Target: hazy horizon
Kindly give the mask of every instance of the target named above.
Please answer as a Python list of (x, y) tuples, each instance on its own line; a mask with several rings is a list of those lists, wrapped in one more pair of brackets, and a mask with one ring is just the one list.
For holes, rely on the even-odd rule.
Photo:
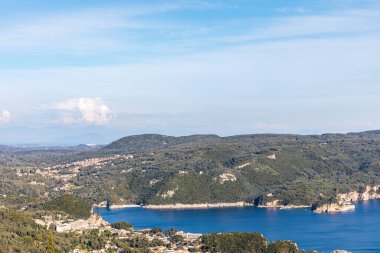
[(308, 136), (312, 135), (335, 134), (342, 134), (357, 133), (375, 131), (380, 131), (376, 129), (371, 129), (363, 131), (355, 132), (357, 131), (351, 132), (352, 131), (346, 132), (335, 132), (313, 133), (306, 133), (302, 134), (294, 133), (273, 133), (269, 132), (255, 133), (244, 133), (232, 135), (221, 135), (213, 133), (197, 133), (186, 135), (176, 135), (153, 133), (138, 133), (127, 135), (118, 136), (111, 140), (106, 142), (76, 142), (72, 139), (73, 140), (67, 139), (66, 141), (50, 142), (32, 142), (18, 143), (14, 142), (8, 143), (0, 143), (0, 145), (10, 146), (17, 147), (37, 147), (35, 148), (42, 147), (72, 147), (80, 145), (89, 145), (93, 144), (98, 145), (107, 145), (115, 141), (125, 137), (140, 135), (160, 135), (174, 137), (184, 137), (196, 135), (215, 135), (221, 137), (225, 137), (245, 135), (272, 135), (270, 134), (279, 135), (295, 135)]

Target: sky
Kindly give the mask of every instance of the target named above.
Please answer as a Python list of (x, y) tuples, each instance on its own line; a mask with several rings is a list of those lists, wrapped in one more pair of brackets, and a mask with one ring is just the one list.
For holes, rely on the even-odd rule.
[(104, 1), (64, 0), (0, 0), (0, 144), (15, 145), (74, 145), (82, 143), (107, 143), (127, 135), (154, 133), (177, 136), (196, 134), (217, 134), (223, 136), (241, 134), (271, 133), (315, 134), (337, 132), (342, 133), (368, 130), (380, 128), (380, 0), (204, 0), (170, 1), (112, 0)]

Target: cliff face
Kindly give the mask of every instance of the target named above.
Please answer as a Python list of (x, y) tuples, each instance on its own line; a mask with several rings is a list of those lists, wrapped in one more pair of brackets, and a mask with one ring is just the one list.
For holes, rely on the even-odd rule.
[(325, 204), (316, 208), (313, 212), (318, 213), (331, 213), (351, 211), (355, 210), (355, 205), (351, 202), (364, 201), (374, 199), (380, 199), (380, 196), (379, 191), (380, 185), (376, 185), (378, 186), (366, 186), (365, 190), (361, 193), (360, 193), (356, 191), (351, 192), (337, 195), (338, 203), (333, 203)]
[(105, 221), (104, 221), (102, 217), (98, 214), (92, 214), (89, 219), (86, 220), (86, 223), (89, 224), (97, 226), (106, 226), (109, 224)]
[(346, 203), (332, 203), (328, 204), (325, 204), (318, 207), (314, 210), (312, 211), (315, 213), (336, 213), (341, 212), (354, 211), (355, 209), (355, 205)]
[(280, 207), (279, 202), (279, 200), (278, 199), (274, 199), (276, 200), (266, 202), (266, 203), (261, 204), (257, 207), (270, 208), (276, 208)]
[(378, 191), (380, 187), (380, 185), (379, 185), (371, 187), (372, 186), (366, 186), (366, 187), (363, 193), (360, 193), (356, 191), (343, 194), (338, 194), (337, 196), (340, 202), (347, 202), (364, 201), (372, 199), (380, 199), (380, 195)]

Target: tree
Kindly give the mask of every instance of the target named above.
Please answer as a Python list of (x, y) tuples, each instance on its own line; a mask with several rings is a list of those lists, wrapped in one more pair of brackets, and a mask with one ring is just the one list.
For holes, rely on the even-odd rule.
[(112, 234), (109, 230), (105, 230), (103, 233), (105, 237), (106, 236), (108, 238), (110, 238)]
[(112, 228), (119, 229), (123, 229), (128, 230), (133, 228), (133, 225), (128, 223), (129, 222), (115, 222), (117, 223), (112, 223), (111, 226)]
[(176, 234), (178, 231), (176, 228), (171, 228), (169, 229), (165, 232), (166, 237), (167, 236), (171, 236), (170, 237)]
[(184, 240), (183, 236), (179, 235), (174, 235), (171, 237), (171, 241), (174, 243), (178, 243), (183, 241)]
[(53, 232), (51, 229), (48, 234), (48, 244), (47, 251), (45, 252), (50, 253), (54, 253), (55, 251), (54, 233)]
[(163, 230), (161, 229), (163, 228), (155, 227), (152, 229), (151, 228), (151, 233), (154, 234), (162, 233)]

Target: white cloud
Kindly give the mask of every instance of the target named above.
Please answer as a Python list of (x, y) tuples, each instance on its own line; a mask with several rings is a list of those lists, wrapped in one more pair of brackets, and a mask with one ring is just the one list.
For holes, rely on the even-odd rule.
[(5, 110), (4, 109), (1, 115), (0, 113), (0, 124), (2, 123), (6, 123), (10, 122), (11, 118), (11, 113), (9, 111)]
[[(106, 124), (109, 122), (111, 116), (111, 112), (108, 106), (104, 103), (102, 99), (97, 97), (93, 99), (91, 98), (80, 98), (70, 99), (60, 103), (54, 104), (53, 108), (61, 111), (66, 114), (61, 118), (60, 122), (66, 124), (70, 124), (82, 122), (93, 124), (101, 125)], [(77, 113), (79, 112), (79, 118)]]

